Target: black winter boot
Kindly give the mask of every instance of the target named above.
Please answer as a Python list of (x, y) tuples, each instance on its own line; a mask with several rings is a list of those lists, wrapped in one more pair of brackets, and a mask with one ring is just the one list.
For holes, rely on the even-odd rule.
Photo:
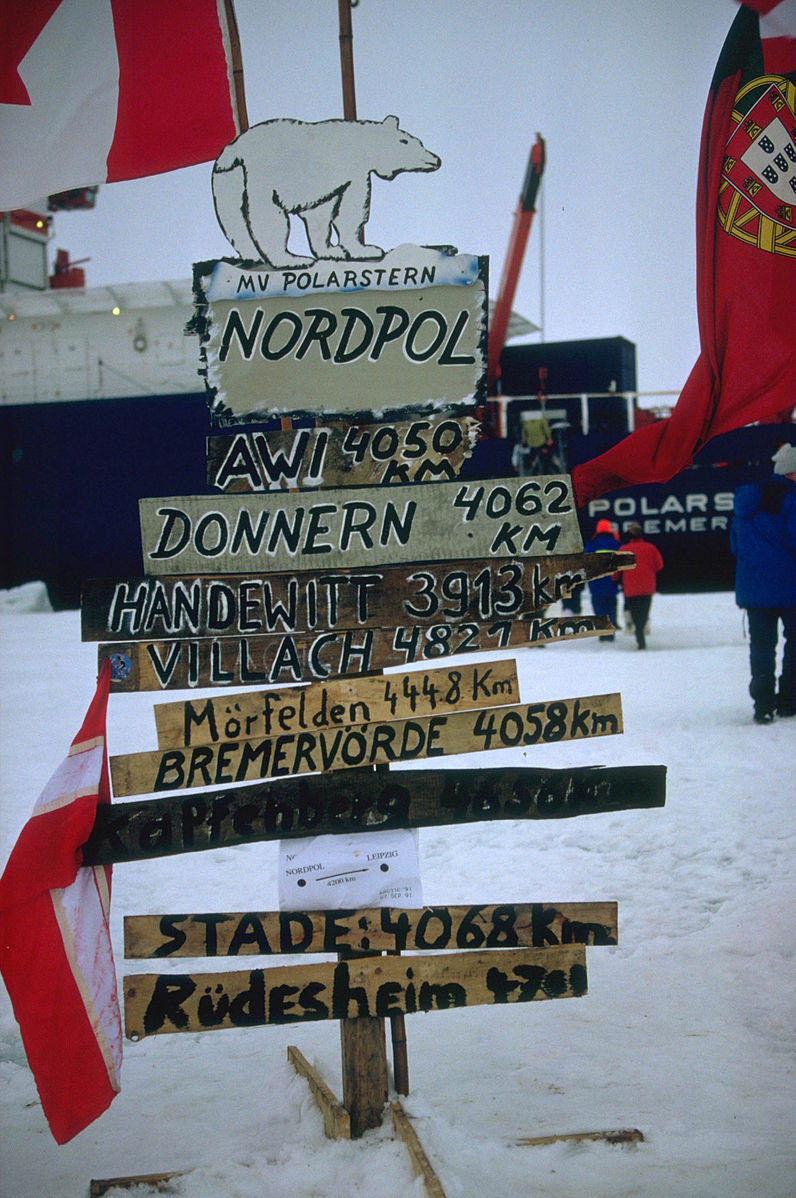
[(777, 703), (776, 700), (774, 678), (769, 675), (758, 675), (752, 677), (749, 687), (749, 692), (754, 702), (754, 719), (756, 723), (767, 724), (773, 721)]

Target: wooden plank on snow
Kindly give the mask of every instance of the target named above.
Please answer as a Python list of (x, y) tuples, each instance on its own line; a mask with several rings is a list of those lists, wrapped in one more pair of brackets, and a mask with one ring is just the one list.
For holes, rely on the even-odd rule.
[(287, 1049), (287, 1060), (307, 1082), (321, 1112), (326, 1137), (333, 1139), (351, 1139), (351, 1119), (349, 1113), (296, 1046), (289, 1045)]
[(414, 1174), (423, 1178), (424, 1185), (429, 1198), (446, 1198), (444, 1190), (438, 1176), (433, 1168), (414, 1128), (401, 1103), (398, 1100), (391, 1102), (391, 1113), (394, 1127), (396, 1132), (404, 1142), (409, 1153)]

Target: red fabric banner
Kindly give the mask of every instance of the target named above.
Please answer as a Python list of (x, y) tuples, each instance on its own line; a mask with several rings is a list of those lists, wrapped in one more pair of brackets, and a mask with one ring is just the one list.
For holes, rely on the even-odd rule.
[(214, 158), (238, 132), (231, 101), (231, 68), (224, 49), (223, 4), (210, 0), (111, 0), (119, 61), (119, 102), (114, 138), (108, 156), (108, 182), (168, 171)]
[(103, 663), (96, 694), (68, 754), (43, 791), (17, 841), (0, 880), (0, 966), (49, 1126), (57, 1143), (65, 1143), (98, 1117), (118, 1093), (122, 1053), (121, 1022), (109, 928), (111, 868), (81, 866), (81, 849), (93, 826), (97, 803), (110, 801), (105, 725), (110, 679), (110, 661)]
[[(604, 454), (574, 468), (572, 474), (578, 507), (610, 491), (637, 484), (666, 481), (690, 464), (696, 452), (714, 435), (790, 411), (796, 401), (796, 163), (796, 43), (792, 4), (788, 3), (790, 17), (767, 0), (758, 0), (771, 11), (760, 17), (747, 5), (739, 10), (724, 46), (713, 78), (703, 123), (697, 201), (697, 304), (701, 353), (669, 418), (639, 429)], [(784, 73), (767, 73), (767, 42)]]

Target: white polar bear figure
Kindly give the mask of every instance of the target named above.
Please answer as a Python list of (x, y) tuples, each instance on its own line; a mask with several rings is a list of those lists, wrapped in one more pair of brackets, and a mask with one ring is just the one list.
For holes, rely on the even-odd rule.
[(262, 261), (277, 269), (310, 265), (314, 260), (288, 252), (289, 214), (297, 214), (305, 225), (310, 248), (316, 259), (364, 259), (384, 257), (381, 247), (364, 244), (364, 227), (370, 215), (371, 173), (388, 180), (405, 171), (434, 171), (442, 161), (424, 148), (421, 142), (400, 128), (397, 116), (387, 116), (382, 122), (334, 120), (312, 123), (278, 118), (251, 126), (224, 148), (213, 166), (212, 183), (216, 214), (224, 234), (242, 257)]

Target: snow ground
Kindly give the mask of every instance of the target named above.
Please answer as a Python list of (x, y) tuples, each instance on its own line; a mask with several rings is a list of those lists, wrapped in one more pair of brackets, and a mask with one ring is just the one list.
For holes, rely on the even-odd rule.
[[(618, 948), (588, 948), (589, 994), (578, 1000), (451, 1010), (407, 1017), (411, 1094), (403, 1102), (449, 1198), (786, 1198), (794, 1194), (793, 1051), (794, 762), (796, 719), (761, 728), (752, 723), (742, 619), (731, 594), (656, 596), (648, 651), (640, 654), (624, 633), (612, 645), (587, 640), (519, 653), (523, 702), (621, 691), (625, 735), (532, 748), (525, 760), (540, 765), (664, 763), (669, 769), (666, 807), (558, 821), (500, 822), (422, 830), (419, 837), (424, 898), (428, 904), (618, 899), (621, 939)], [(310, 1090), (286, 1062), (286, 1046), (294, 1042), (340, 1094), (339, 1028), (331, 1022), (155, 1037), (125, 1047), (122, 1092), (104, 1116), (64, 1148), (54, 1143), (44, 1121), (4, 988), (0, 990), (0, 1193), (7, 1198), (69, 1198), (86, 1195), (90, 1178), (193, 1169), (168, 1190), (188, 1198), (402, 1198), (425, 1193), (389, 1123), (354, 1142), (327, 1141)], [(78, 614), (19, 611), (4, 603), (0, 617), (0, 862), (4, 863), (36, 797), (66, 751), (94, 691), (96, 646), (80, 643)], [(149, 911), (275, 909), (277, 844), (255, 844), (115, 867), (112, 922), (118, 974), (123, 974), (122, 915)], [(108, 740), (112, 754), (155, 747), (150, 695), (111, 697)], [(520, 1137), (619, 1127), (639, 1128), (645, 1142), (624, 1147), (592, 1142), (517, 1147)], [(446, 760), (449, 766), (515, 764), (520, 749)]]

